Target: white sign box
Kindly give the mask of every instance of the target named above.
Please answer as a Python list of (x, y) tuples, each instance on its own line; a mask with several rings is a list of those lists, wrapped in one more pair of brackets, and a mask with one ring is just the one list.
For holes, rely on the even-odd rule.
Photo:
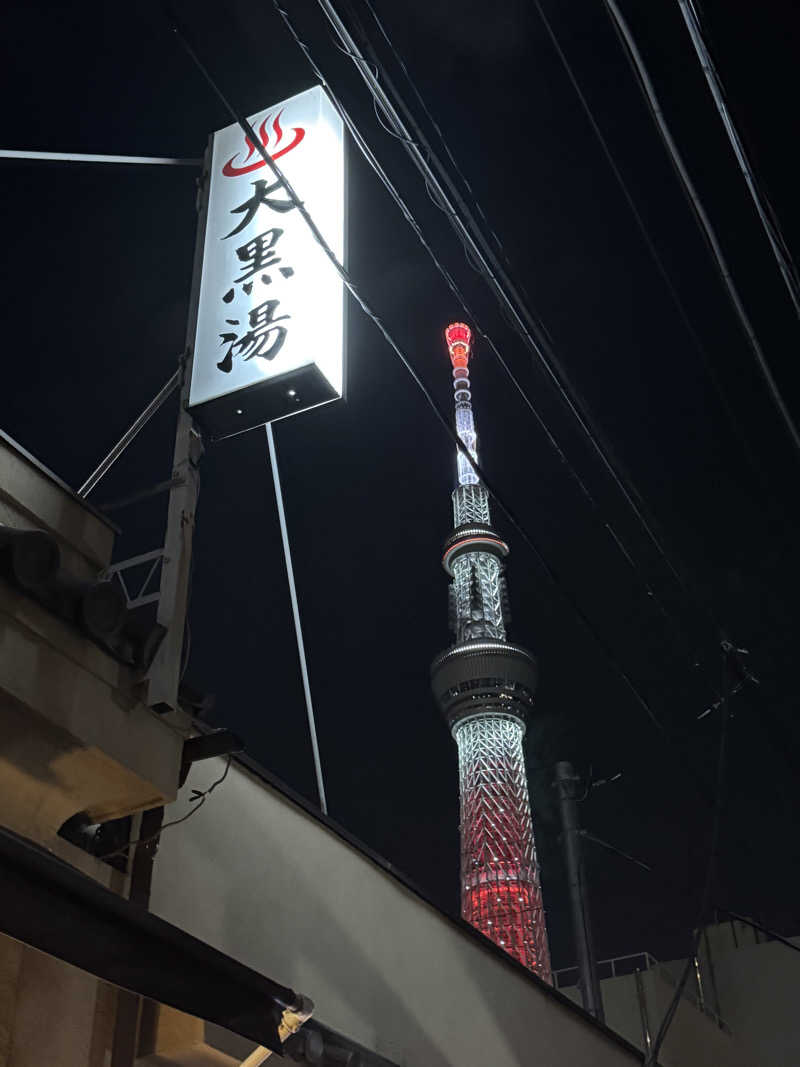
[[(216, 437), (224, 437), (339, 397), (343, 391), (344, 285), (285, 189), (237, 123), (214, 134), (189, 402), (194, 416)], [(342, 122), (321, 87), (312, 88), (249, 118), (255, 134), (281, 170), (341, 263), (344, 249), (344, 171)]]

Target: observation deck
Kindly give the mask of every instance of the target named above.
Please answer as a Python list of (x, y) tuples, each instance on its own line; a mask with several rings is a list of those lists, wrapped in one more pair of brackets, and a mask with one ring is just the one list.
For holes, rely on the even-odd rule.
[(452, 731), (466, 719), (486, 715), (502, 715), (517, 720), (524, 729), (533, 706), (538, 677), (536, 660), (530, 652), (516, 644), (490, 640), (475, 640), (456, 644), (438, 656), (431, 665), (431, 683), (434, 696)]

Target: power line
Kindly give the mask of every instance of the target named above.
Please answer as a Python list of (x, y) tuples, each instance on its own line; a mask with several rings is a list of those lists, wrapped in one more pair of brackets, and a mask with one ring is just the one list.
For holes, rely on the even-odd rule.
[[(747, 457), (763, 485), (766, 479), (753, 455), (710, 362), (706, 351), (690, 320), (683, 304), (656, 249), (622, 175), (566, 57), (538, 1), (536, 5), (545, 27), (612, 170), (628, 203), (651, 255), (666, 283), (687, 329), (694, 342)], [(365, 1), (377, 25), (422, 107), (438, 134), (449, 157), (474, 199), (474, 194), (459, 169), (438, 125), (433, 118), (399, 54), (393, 44), (369, 0)], [(599, 515), (599, 508), (577, 473), (571, 466), (551, 434), (509, 371), (512, 381), (546, 433), (550, 442), (584, 493), (591, 506)], [(655, 605), (666, 619), (676, 622), (653, 593), (646, 578), (642, 575), (624, 544), (609, 523), (604, 522), (605, 527), (634, 573), (638, 573)], [(272, 1), (317, 75), (324, 82), (338, 107), (336, 98), (306, 46), (300, 39), (286, 14), (276, 0)], [(695, 606), (710, 620), (717, 631), (723, 629), (714, 615), (695, 593), (683, 586), (683, 592)], [(438, 262), (412, 219), (412, 226), (437, 267), (450, 285), (449, 277)], [(476, 329), (487, 341), (505, 370), (505, 363), (493, 342), (476, 322)], [(391, 194), (390, 184), (370, 153), (367, 158)], [(371, 57), (376, 69), (375, 76), (383, 70), (379, 59), (373, 52)], [(471, 316), (472, 314), (458, 290), (451, 285), (451, 289)], [(354, 59), (354, 52), (340, 47), (343, 53)], [(407, 217), (411, 214), (400, 201), (401, 209)], [(484, 213), (476, 201), (476, 208), (485, 220)], [(718, 698), (711, 707), (718, 707), (722, 701)], [(357, 137), (357, 142), (360, 147), (364, 140)], [(444, 205), (436, 203), (439, 208), (446, 211)], [(402, 97), (398, 102), (402, 107)]]
[(585, 829), (580, 832), (585, 838), (628, 861), (649, 873), (653, 873), (653, 868), (644, 862)]
[(736, 126), (726, 104), (724, 87), (717, 72), (702, 33), (701, 20), (691, 0), (677, 0), (696, 53), (735, 156), (784, 281), (796, 313), (800, 319), (800, 291), (796, 269), (787, 245), (781, 233), (776, 215), (765, 193), (761, 191)]
[[(511, 266), (502, 243), (490, 223), (474, 193), (470, 183), (463, 172), (449, 147), (439, 124), (431, 112), (411, 75), (405, 62), (387, 32), (383, 23), (370, 0), (364, 0), (365, 5), (369, 11), (396, 62), (401, 69), (417, 101), (436, 134), (452, 166), (458, 175), (472, 200), (473, 205), (485, 224), (507, 266)], [(521, 285), (520, 290), (525, 293)]]
[[(654, 591), (649, 581), (634, 560), (630, 552), (610, 522), (604, 518), (598, 505), (585, 482), (569, 460), (552, 432), (516, 377), (494, 341), (481, 324), (452, 276), (436, 255), (409, 207), (382, 167), (352, 118), (331, 86), (307, 44), (300, 36), (289, 15), (277, 0), (273, 0), (273, 5), (316, 76), (324, 87), (359, 149), (400, 210), (440, 274), (472, 323), (476, 331), (487, 344), (559, 458), (629, 566), (642, 582), (647, 595), (665, 618), (675, 624), (683, 635), (683, 627), (672, 617)], [(381, 122), (382, 128), (396, 136), (385, 124)]]
[(680, 295), (649, 232), (630, 190), (616, 162), (606, 139), (549, 20), (538, 0), (533, 1), (552, 45), (577, 96), (586, 117), (634, 219), (647, 250), (664, 283), (681, 320), (699, 356), (744, 453), (762, 487), (766, 491), (766, 478), (750, 447), (740, 423), (729, 401), (706, 349), (691, 319)]
[[(273, 0), (273, 4), (287, 26), (298, 45), (304, 53), (312, 68), (331, 94), (335, 105), (339, 107), (344, 114), (345, 120), (354, 131), (354, 135), (357, 143), (379, 176), (395, 199), (417, 234), (421, 242), (428, 252), (448, 284), (452, 281), (427, 244), (407, 206), (403, 203), (379, 166), (373, 155), (364, 142), (351, 120), (339, 103), (326, 81), (320, 69), (313, 59), (307, 46), (299, 37), (286, 12), (281, 9), (278, 0)], [(620, 173), (617, 168), (594, 118), (557, 41), (553, 35), (553, 43), (563, 62), (599, 139), (607, 155), (609, 162), (619, 181), (634, 213), (640, 222), (644, 238), (648, 242), (655, 259), (660, 263), (659, 257), (648, 235)], [(609, 523), (604, 522), (605, 527), (631, 568), (643, 580), (649, 596), (664, 617), (674, 623), (678, 621), (668, 613), (661, 602), (656, 598), (646, 578), (642, 575), (624, 544)], [(678, 579), (682, 591), (691, 604), (702, 613), (713, 626), (715, 632), (721, 632), (723, 628), (710, 609), (697, 595), (695, 591), (690, 589), (683, 580), (678, 571), (661, 549), (666, 561)], [(549, 430), (544, 426), (538, 414), (528, 400), (524, 392), (514, 378), (512, 374), (508, 371), (510, 377), (539, 423), (546, 432), (551, 443), (569, 469), (584, 492), (592, 507), (599, 512), (596, 504), (582, 481), (566, 459)], [(337, 48), (352, 59), (368, 66), (373, 76), (377, 78), (377, 73), (383, 71), (379, 58), (371, 51), (370, 56), (371, 64), (356, 53), (349, 45), (342, 47), (333, 41)], [(477, 331), (484, 336), (503, 367), (507, 370), (505, 363), (496, 347), (477, 323)], [(463, 297), (455, 286), (451, 285), (451, 289), (461, 302), (468, 314), (472, 315)], [(702, 355), (705, 355), (700, 340), (695, 336)], [(674, 292), (675, 300), (682, 309), (679, 297)], [(709, 372), (714, 380), (712, 368), (708, 366)], [(735, 426), (735, 419), (732, 412), (728, 409), (731, 416)], [(437, 204), (443, 211), (447, 209), (441, 204)], [(715, 686), (711, 686), (717, 696), (718, 692)], [(401, 97), (398, 104), (404, 107)], [(384, 81), (389, 81), (384, 71)], [(669, 284), (669, 277), (665, 273), (665, 278)], [(692, 329), (687, 317), (687, 326)], [(743, 440), (743, 445), (747, 451), (747, 445)], [(757, 465), (753, 458), (753, 464), (757, 470)], [(388, 41), (388, 36), (384, 30), (384, 35)], [(724, 404), (724, 394), (720, 396)], [(693, 661), (697, 665), (697, 656)], [(679, 632), (684, 633), (681, 627)], [(409, 114), (409, 120), (413, 120)], [(542, 18), (546, 22), (542, 13)]]
[[(686, 599), (707, 618), (717, 633), (723, 629), (705, 600), (699, 596), (695, 590), (689, 586), (681, 571), (670, 557), (653, 528), (652, 519), (646, 517), (644, 505), (641, 496), (629, 480), (622, 479), (616, 470), (609, 466), (608, 446), (598, 440), (599, 435), (597, 429), (591, 426), (588, 416), (585, 412), (576, 411), (574, 407), (570, 407), (596, 451), (601, 457), (639, 520), (644, 530), (658, 551), (667, 567), (674, 577)], [(398, 126), (399, 132), (403, 134), (404, 141), (411, 146), (407, 151), (414, 149), (414, 161), (418, 168), (424, 168), (425, 164), (420, 155), (419, 147), (424, 148), (428, 161), (437, 165), (448, 188), (452, 190), (470, 225), (477, 229), (477, 238), (483, 238), (453, 185), (451, 179), (436, 158), (408, 109), (394, 87), (371, 46), (363, 28), (359, 26), (359, 31), (371, 60), (382, 74), (385, 83), (390, 88), (397, 99), (398, 106), (402, 109), (414, 134), (417, 144), (409, 136), (409, 129), (400, 119), (395, 110), (392, 114), (392, 119)], [(635, 216), (641, 221), (639, 214), (606, 144), (587, 102), (541, 8), (539, 1), (535, 0), (538, 11), (551, 37), (552, 42), (583, 105), (591, 124), (603, 147), (609, 162), (623, 189)], [(336, 14), (331, 0), (318, 0), (340, 38), (345, 44), (345, 50), (354, 60), (359, 59), (365, 62), (358, 52), (355, 44), (341, 21)], [(723, 392), (717, 381), (709, 361), (704, 359), (709, 375), (717, 388), (724, 406), (731, 418), (734, 428), (738, 428), (737, 420), (727, 403)], [(360, 73), (374, 97), (378, 94), (382, 94), (381, 100), (385, 97), (374, 73), (368, 78), (363, 69), (359, 67)], [(454, 218), (460, 223), (452, 206), (445, 196), (441, 186), (437, 184), (436, 188), (444, 203), (440, 205), (453, 223)], [(642, 221), (641, 223), (642, 233), (656, 261), (660, 264), (660, 259)], [(743, 438), (742, 430), (738, 430), (738, 435), (742, 441), (744, 449), (755, 469), (759, 472), (759, 467)], [(684, 311), (685, 323), (695, 338), (701, 355), (705, 357), (705, 352)], [(671, 288), (679, 310), (683, 309), (680, 299), (672, 286), (669, 278), (665, 271), (664, 276), (666, 281)], [(516, 292), (498, 264), (497, 268), (498, 276), (505, 277), (513, 296), (517, 297)], [(559, 372), (563, 371), (548, 345), (543, 345), (554, 362)], [(536, 354), (545, 362), (544, 352), (537, 349)], [(569, 381), (564, 375), (564, 387), (571, 388)], [(430, 166), (424, 175), (427, 185)], [(544, 330), (541, 324), (535, 323), (540, 332)], [(530, 314), (523, 305), (522, 310), (525, 314)], [(578, 408), (581, 403), (573, 396)], [(492, 275), (491, 280), (495, 284), (497, 279)], [(388, 34), (383, 30), (384, 35), (388, 41)], [(636, 498), (636, 503), (632, 498), (633, 494)], [(582, 423), (581, 416), (586, 420)], [(762, 474), (761, 479), (763, 484), (764, 479)]]
[[(498, 278), (503, 279), (514, 300), (519, 303), (519, 294), (498, 263), (448, 174), (435, 155), (375, 53), (363, 28), (353, 15), (374, 72), (363, 56), (329, 0), (318, 0), (343, 45), (342, 51), (352, 59), (371, 93), (395, 126), (416, 167), (422, 174), (430, 196), (429, 180), (433, 184), (440, 206), (462, 240), (476, 256), (484, 273), (484, 278), (502, 301), (500, 307), (513, 315), (512, 325), (539, 359), (606, 469), (611, 475), (688, 602), (705, 617), (716, 633), (723, 630), (713, 611), (687, 582), (678, 566), (673, 562), (653, 527), (653, 519), (647, 515), (642, 498), (629, 479), (619, 474), (609, 457), (610, 450), (589, 418), (548, 342), (543, 338), (544, 328), (533, 319), (524, 304), (517, 308), (501, 287), (498, 291)], [(602, 143), (602, 134), (551, 30), (552, 41)], [(435, 164), (453, 197), (475, 234), (475, 240), (462, 221), (442, 185), (432, 173), (430, 164)], [(392, 105), (377, 78), (378, 71), (409, 122), (407, 127)], [(521, 314), (530, 321), (541, 346), (537, 345), (530, 332), (520, 328)], [(612, 528), (604, 523), (635, 571), (636, 566)], [(670, 617), (656, 599), (646, 582), (649, 594), (665, 616)], [(625, 190), (624, 182), (606, 148), (610, 162)], [(540, 15), (549, 30), (549, 25), (537, 0)], [(635, 205), (631, 198), (630, 204), (636, 214)], [(278, 0), (272, 0), (277, 9)]]
[[(536, 3), (537, 10), (553, 46), (578, 97), (592, 129), (597, 138), (634, 218), (641, 235), (655, 265), (666, 285), (681, 319), (695, 346), (745, 454), (759, 480), (765, 484), (764, 475), (753, 454), (710, 360), (707, 351), (694, 326), (671, 278), (658, 252), (626, 183), (614, 159), (607, 142), (596, 120), (553, 30), (540, 5)], [(471, 197), (476, 210), (483, 220), (509, 267), (509, 262), (500, 239), (492, 228), (466, 177), (461, 170), (438, 123), (430, 110), (370, 0), (363, 0), (421, 108), (437, 135), (446, 155), (462, 180)]]
[[(446, 169), (439, 160), (384, 69), (383, 79), (406, 117), (404, 121), (380, 84), (330, 0), (317, 0), (369, 90), (402, 138), (404, 148), (427, 185), (434, 191), (455, 232), (467, 246), (482, 270), (484, 279), (501, 306), (510, 317), (514, 328), (534, 357), (538, 360), (562, 401), (575, 419), (603, 467), (613, 480), (650, 540), (686, 596), (689, 595), (683, 578), (669, 557), (653, 527), (652, 519), (646, 515), (642, 498), (627, 475), (620, 473), (617, 460), (612, 461), (608, 444), (604, 441), (550, 344), (544, 329), (521, 298), (517, 287), (499, 262)], [(371, 61), (381, 70), (381, 65), (361, 24), (357, 30)]]
[(745, 335), (773, 402), (796, 449), (800, 454), (800, 433), (785, 403), (767, 362), (765, 355), (736, 287), (716, 233), (689, 174), (668, 126), (643, 60), (627, 24), (615, 0), (602, 0), (605, 6), (654, 122), (674, 168), (705, 242), (709, 250), (740, 325)]

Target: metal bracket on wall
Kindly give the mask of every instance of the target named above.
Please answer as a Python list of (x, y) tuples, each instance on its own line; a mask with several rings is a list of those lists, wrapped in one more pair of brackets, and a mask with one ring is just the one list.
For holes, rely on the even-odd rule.
[[(160, 591), (147, 591), (150, 584), (155, 577), (165, 556), (164, 547), (147, 553), (138, 555), (112, 565), (103, 572), (103, 578), (110, 580), (117, 580), (126, 598), (128, 610), (157, 602), (160, 598)], [(142, 568), (148, 563), (152, 564), (144, 572), (144, 578), (138, 586), (138, 592), (132, 593), (129, 584), (134, 576), (129, 573), (127, 582), (125, 576), (127, 572), (131, 572), (138, 568)]]

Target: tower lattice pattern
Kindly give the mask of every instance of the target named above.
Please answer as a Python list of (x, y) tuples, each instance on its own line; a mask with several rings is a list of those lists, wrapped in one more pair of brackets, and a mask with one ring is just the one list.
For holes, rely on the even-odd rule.
[(500, 715), (482, 715), (462, 722), (454, 731), (459, 753), (462, 883), (462, 916), (519, 961), (548, 981), (552, 979), (522, 746), (523, 730), (518, 721)]
[(457, 486), (453, 494), (454, 530), (446, 542), (443, 563), (450, 578), (450, 615), (456, 643), (433, 662), (432, 677), (433, 690), (457, 743), (459, 756), (461, 826), (461, 889), (463, 917), (512, 956), (546, 980), (551, 981), (549, 953), (536, 856), (522, 744), (536, 686), (536, 661), (528, 651), (506, 641), (509, 618), (505, 563), (509, 548), (492, 527), (488, 494), (471, 463), (477, 460), (477, 443), (468, 370), (472, 337), (468, 327), (456, 322), (445, 331), (453, 372), (456, 429), (464, 450), (457, 453)]
[(484, 638), (505, 639), (506, 634), (502, 608), (501, 565), (496, 558), (486, 553), (476, 552), (463, 554), (453, 563), (453, 581), (456, 599), (456, 636), (459, 641)]
[(467, 524), (490, 524), (490, 515), (488, 494), (485, 488), (479, 484), (465, 484), (458, 487), (452, 494), (454, 523), (456, 527)]

